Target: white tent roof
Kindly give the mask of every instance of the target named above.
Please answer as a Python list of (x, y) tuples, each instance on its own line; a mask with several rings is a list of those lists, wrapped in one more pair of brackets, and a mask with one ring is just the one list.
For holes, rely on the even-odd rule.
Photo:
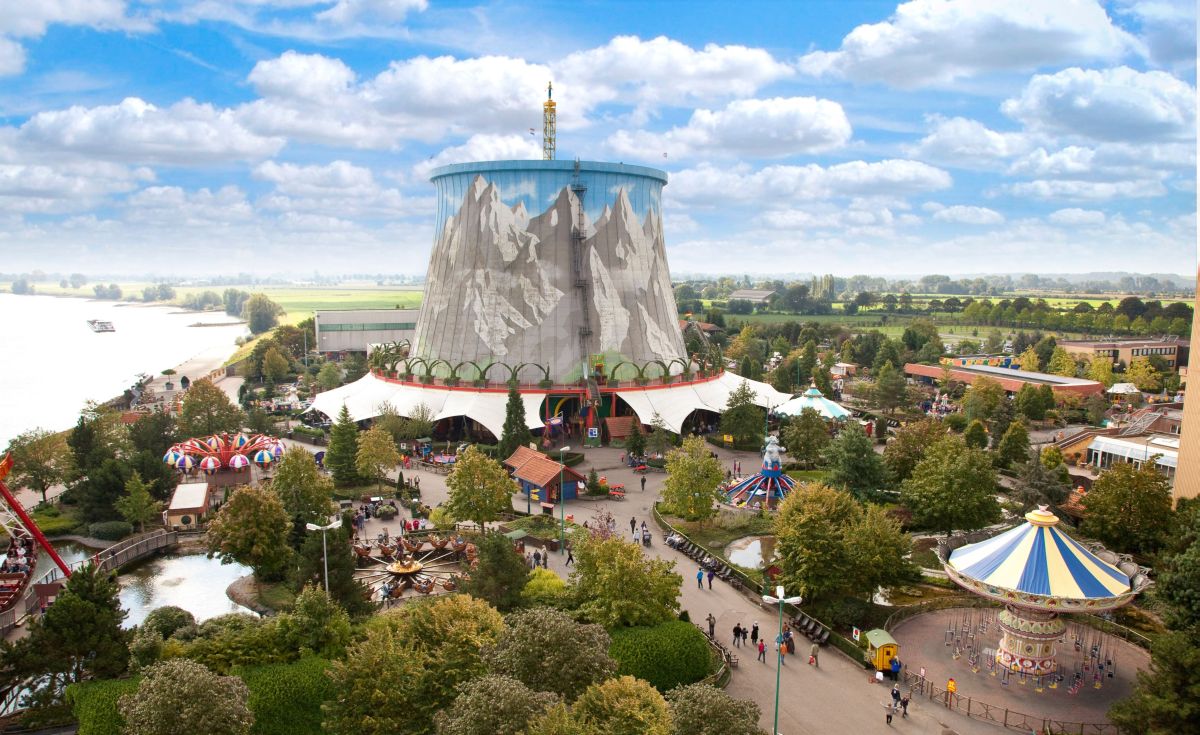
[(173, 511), (193, 510), (205, 508), (207, 502), (208, 490), (208, 482), (197, 482), (195, 483), (183, 483), (177, 486), (172, 496), (168, 510)]
[(775, 408), (773, 412), (779, 415), (794, 416), (799, 416), (806, 407), (815, 410), (825, 418), (830, 419), (843, 419), (850, 416), (850, 412), (839, 404), (825, 397), (814, 385), (800, 395)]
[(767, 409), (779, 405), (788, 400), (788, 394), (781, 393), (766, 383), (751, 380), (726, 372), (713, 380), (664, 386), (637, 387), (619, 390), (616, 394), (629, 405), (644, 424), (651, 424), (657, 412), (668, 429), (676, 433), (681, 433), (683, 421), (695, 410), (704, 409), (719, 413), (725, 410), (730, 394), (745, 382), (754, 394), (754, 404)]
[(1116, 383), (1106, 391), (1111, 394), (1133, 394), (1140, 393), (1140, 391), (1134, 383)]

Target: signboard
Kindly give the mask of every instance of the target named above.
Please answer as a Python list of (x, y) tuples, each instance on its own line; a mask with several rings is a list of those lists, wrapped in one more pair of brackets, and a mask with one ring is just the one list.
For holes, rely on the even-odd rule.
[(861, 630), (856, 627), (852, 627), (852, 634), (853, 640), (857, 642), (860, 641), (861, 634)]
[(728, 434), (723, 435), (723, 440), (726, 445), (732, 445), (734, 442), (734, 436)]
[(595, 439), (599, 438), (599, 427), (589, 427), (588, 430), (588, 439)]
[(531, 500), (536, 502), (540, 502), (540, 492), (541, 488), (533, 487), (530, 492), (530, 496)]

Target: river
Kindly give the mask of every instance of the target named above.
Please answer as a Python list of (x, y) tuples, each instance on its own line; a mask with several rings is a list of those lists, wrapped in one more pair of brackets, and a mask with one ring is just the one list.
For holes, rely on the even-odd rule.
[[(182, 312), (177, 306), (156, 306), (72, 298), (1, 294), (0, 303), (4, 360), (0, 360), (0, 449), (19, 433), (37, 427), (60, 431), (73, 425), (87, 400), (104, 401), (119, 395), (142, 373), (156, 375), (202, 354), (233, 354), (236, 337), (245, 333), (245, 327), (223, 313)], [(86, 322), (93, 319), (113, 322), (115, 333), (93, 333)], [(221, 326), (191, 327), (195, 323), (217, 324)]]

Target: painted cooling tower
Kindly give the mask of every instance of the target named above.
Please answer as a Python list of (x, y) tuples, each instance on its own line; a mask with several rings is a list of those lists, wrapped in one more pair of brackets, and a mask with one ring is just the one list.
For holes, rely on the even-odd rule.
[[(428, 361), (443, 360), (452, 366), (469, 361), (483, 367), (496, 361), (512, 367), (528, 364), (519, 374), (524, 383), (543, 379), (542, 365), (556, 384), (578, 380), (586, 365), (600, 355), (610, 369), (623, 360), (640, 365), (686, 359), (665, 253), (661, 217), (661, 193), (667, 174), (654, 169), (622, 164), (541, 160), (457, 164), (435, 169), (431, 178), (438, 191), (436, 236), (412, 352)], [(661, 374), (661, 367), (648, 370), (647, 375)], [(471, 380), (469, 368), (459, 376)], [(669, 369), (679, 373), (682, 362)]]

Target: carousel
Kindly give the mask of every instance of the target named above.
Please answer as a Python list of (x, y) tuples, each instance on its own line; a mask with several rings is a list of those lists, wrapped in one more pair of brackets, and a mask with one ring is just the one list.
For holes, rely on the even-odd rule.
[(778, 416), (798, 417), (806, 409), (815, 410), (825, 421), (841, 421), (850, 418), (851, 412), (836, 402), (825, 397), (813, 382), (805, 392), (772, 409), (772, 413)]
[(188, 439), (172, 446), (163, 457), (163, 462), (186, 474), (198, 470), (210, 476), (222, 471), (244, 472), (253, 464), (265, 470), (285, 453), (282, 443), (276, 438), (261, 434), (224, 433)]
[(382, 537), (374, 544), (358, 542), (352, 546), (357, 568), (353, 576), (358, 582), (371, 591), (372, 598), (389, 603), (407, 596), (422, 596), (440, 592), (452, 592), (457, 590), (461, 580), (468, 574), (463, 567), (476, 568), (478, 552), (475, 545), (460, 536), (416, 536), (407, 535), (392, 538)]
[(937, 552), (951, 580), (973, 594), (1005, 604), (996, 618), (1001, 636), (993, 661), (1000, 670), (1026, 676), (1045, 677), (1057, 674), (1057, 643), (1066, 639), (1066, 626), (1061, 613), (1105, 613), (1129, 603), (1150, 584), (1146, 569), (1103, 548), (1085, 546), (1057, 528), (1058, 518), (1044, 506), (1025, 515), (1027, 522), (991, 538), (955, 548), (953, 542), (939, 544)]
[(777, 508), (779, 504), (796, 486), (796, 480), (783, 472), (780, 455), (785, 449), (779, 446), (777, 437), (768, 435), (763, 453), (763, 459), (760, 471), (752, 476), (735, 480), (729, 487), (724, 490), (725, 502), (735, 507), (753, 509), (766, 508), (772, 510)]

